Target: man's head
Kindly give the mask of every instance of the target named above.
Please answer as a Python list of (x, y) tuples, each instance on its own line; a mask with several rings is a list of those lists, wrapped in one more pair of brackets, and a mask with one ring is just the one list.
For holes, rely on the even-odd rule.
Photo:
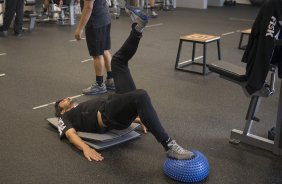
[(72, 99), (68, 97), (68, 98), (61, 99), (56, 101), (55, 104), (55, 116), (57, 117), (61, 117), (64, 113), (68, 111), (74, 107), (74, 101), (72, 101)]

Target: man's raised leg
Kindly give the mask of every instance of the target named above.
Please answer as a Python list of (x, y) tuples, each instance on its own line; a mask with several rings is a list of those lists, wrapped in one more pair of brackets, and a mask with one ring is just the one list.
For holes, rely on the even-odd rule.
[(123, 93), (135, 90), (137, 88), (136, 87), (129, 70), (128, 65), (129, 60), (133, 57), (137, 50), (143, 31), (145, 27), (148, 22), (148, 18), (145, 13), (144, 13), (140, 10), (139, 9), (130, 7), (131, 8), (126, 10), (131, 17), (134, 23), (132, 25), (132, 29), (129, 36), (120, 49), (113, 55), (111, 66), (112, 64), (112, 71), (114, 79), (116, 89), (116, 93)]
[[(131, 17), (134, 22), (132, 25), (132, 30), (129, 36), (123, 45), (116, 54), (112, 57), (112, 70), (117, 93), (120, 93), (113, 96), (109, 103), (107, 103), (106, 108), (105, 116), (111, 117), (116, 120), (118, 124), (127, 122), (130, 119), (134, 119), (138, 115), (147, 128), (149, 129), (159, 142), (163, 145), (167, 152), (167, 156), (176, 159), (189, 159), (193, 158), (193, 153), (183, 148), (177, 144), (175, 140), (171, 139), (164, 130), (156, 113), (148, 95), (145, 91), (141, 90), (136, 90), (136, 88), (128, 67), (129, 60), (133, 57), (137, 50), (142, 33), (148, 21), (148, 17), (140, 10), (134, 7), (126, 6), (126, 11)], [(129, 126), (125, 123), (125, 127)]]

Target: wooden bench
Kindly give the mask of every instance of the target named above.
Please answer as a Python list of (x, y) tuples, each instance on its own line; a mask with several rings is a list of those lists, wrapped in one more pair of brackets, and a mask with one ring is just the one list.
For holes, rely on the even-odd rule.
[(247, 30), (242, 30), (241, 33), (239, 44), (238, 48), (242, 50), (245, 50), (246, 49), (246, 45), (242, 46), (243, 37), (246, 35), (249, 36), (251, 33), (251, 29), (245, 29)]
[[(179, 45), (176, 59), (175, 68), (177, 70), (178, 70), (195, 73), (205, 75), (206, 73), (206, 65), (207, 67), (206, 60), (206, 50), (207, 44), (214, 42), (217, 42), (218, 58), (220, 60), (221, 60), (220, 45), (220, 36), (209, 35), (203, 34), (199, 34), (195, 33), (193, 34), (180, 37)], [(187, 61), (181, 62), (179, 62), (179, 60), (183, 42), (192, 42), (193, 44), (192, 55), (192, 59)], [(195, 55), (196, 45), (197, 43), (203, 45), (203, 54), (202, 59), (203, 57), (203, 63), (195, 62)], [(197, 71), (196, 69), (192, 69), (186, 68), (192, 65), (198, 65), (202, 66), (202, 71)]]

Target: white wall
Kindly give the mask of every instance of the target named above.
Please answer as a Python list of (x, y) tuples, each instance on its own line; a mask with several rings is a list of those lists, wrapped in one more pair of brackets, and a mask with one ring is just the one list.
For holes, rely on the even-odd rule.
[(176, 0), (176, 7), (182, 7), (191, 8), (206, 9), (207, 7), (207, 1), (209, 0)]
[[(219, 7), (223, 6), (225, 0), (175, 0), (176, 2), (176, 6), (178, 7), (195, 8), (202, 9), (206, 9), (208, 5), (209, 6), (219, 6)], [(250, 4), (250, 1), (248, 0), (236, 0), (237, 3), (242, 4)]]
[[(175, 0), (176, 2), (176, 7), (182, 7), (191, 8), (206, 9), (208, 5), (209, 6), (223, 6), (223, 4), (225, 0)], [(250, 4), (250, 1), (248, 0), (237, 0), (235, 1), (239, 4)]]
[(225, 0), (208, 0), (208, 6), (223, 6)]
[(239, 4), (250, 4), (250, 1), (248, 0), (237, 0), (235, 1)]

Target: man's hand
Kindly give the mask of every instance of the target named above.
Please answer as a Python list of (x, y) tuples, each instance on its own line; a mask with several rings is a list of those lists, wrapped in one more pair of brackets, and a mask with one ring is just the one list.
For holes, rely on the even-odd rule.
[(81, 37), (83, 32), (83, 30), (77, 28), (75, 32), (75, 39), (79, 41), (80, 40), (83, 38)]
[(76, 40), (81, 40), (81, 36), (84, 28), (87, 23), (88, 22), (91, 15), (93, 9), (94, 3), (95, 0), (85, 0), (84, 2), (84, 6), (82, 12), (81, 17), (76, 30), (75, 32), (75, 36)]
[(94, 160), (97, 161), (101, 161), (105, 158), (103, 156), (94, 149), (93, 149), (88, 146), (83, 148), (83, 153), (86, 158), (90, 161)]
[(94, 160), (97, 161), (102, 161), (104, 159), (101, 155), (101, 154), (97, 152), (86, 144), (77, 134), (76, 130), (73, 128), (69, 128), (65, 133), (66, 136), (71, 143), (75, 145), (78, 149), (83, 151), (84, 156), (90, 161)]
[(145, 134), (147, 133), (147, 129), (145, 125), (144, 125), (139, 117), (138, 117), (133, 121), (136, 123), (140, 124), (141, 126), (141, 128)]

